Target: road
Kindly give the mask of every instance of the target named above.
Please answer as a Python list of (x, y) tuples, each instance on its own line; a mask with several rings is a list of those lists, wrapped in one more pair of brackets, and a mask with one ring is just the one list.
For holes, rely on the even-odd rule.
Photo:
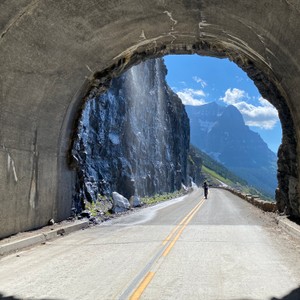
[(204, 201), (202, 190), (194, 191), (191, 195), (139, 210), (117, 218), (98, 226), (93, 227), (24, 251), (4, 257), (0, 261), (0, 299), (128, 299), (209, 299), (214, 300), (271, 299), (300, 300), (300, 243), (290, 237), (278, 228), (272, 218), (246, 202), (226, 191), (219, 189), (210, 189), (208, 199)]

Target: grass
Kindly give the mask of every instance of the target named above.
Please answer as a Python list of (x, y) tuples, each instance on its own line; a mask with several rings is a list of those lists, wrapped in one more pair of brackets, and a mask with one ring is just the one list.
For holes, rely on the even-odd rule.
[(166, 201), (172, 199), (179, 197), (187, 193), (183, 190), (179, 190), (181, 191), (176, 191), (172, 193), (161, 194), (157, 194), (151, 197), (145, 197), (141, 198), (141, 200), (144, 204), (149, 205), (151, 205)]
[[(232, 181), (226, 178), (225, 178), (218, 174), (214, 171), (210, 169), (203, 165), (202, 167), (202, 171), (207, 174), (211, 176), (210, 181), (213, 181), (215, 184), (215, 180), (212, 180), (212, 178), (219, 180), (223, 182), (228, 185), (232, 185), (233, 183)], [(220, 184), (218, 181), (217, 184)]]
[(111, 215), (111, 213), (110, 211), (112, 207), (112, 199), (106, 197), (99, 194), (97, 200), (93, 202), (90, 202), (86, 200), (84, 201), (85, 207), (85, 209), (89, 210), (91, 215), (91, 216), (95, 217), (99, 215), (100, 214), (107, 216)]
[[(93, 202), (84, 201), (85, 205), (85, 209), (89, 211), (91, 216), (94, 217), (98, 217), (100, 213), (100, 215), (110, 217), (111, 213), (112, 203), (112, 199), (108, 198), (104, 196), (98, 195), (98, 197), (97, 201)], [(157, 194), (153, 196), (149, 197), (145, 197), (141, 198), (141, 202), (147, 205), (151, 205), (162, 202), (179, 197), (187, 193), (187, 192), (182, 189), (182, 190), (171, 193)]]
[(242, 192), (242, 193), (247, 194), (258, 195), (261, 199), (269, 201), (274, 202), (274, 199), (268, 197), (260, 192), (256, 189), (250, 186), (241, 184), (238, 182), (234, 182), (230, 180), (227, 178), (225, 178), (218, 174), (214, 171), (203, 165), (202, 168), (202, 172), (205, 173), (205, 174), (210, 185), (215, 185), (217, 186), (221, 183), (217, 180), (219, 180), (231, 187)]

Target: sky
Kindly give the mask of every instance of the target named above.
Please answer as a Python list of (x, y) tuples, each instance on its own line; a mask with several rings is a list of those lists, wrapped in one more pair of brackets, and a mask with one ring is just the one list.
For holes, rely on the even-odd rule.
[(274, 153), (277, 153), (282, 137), (281, 126), (277, 110), (266, 100), (262, 97), (253, 82), (242, 69), (232, 62), (227, 59), (222, 59), (207, 57), (196, 55), (169, 55), (164, 57), (165, 63), (168, 69), (167, 80), (168, 85), (174, 90), (181, 99), (185, 105), (202, 105), (206, 103), (215, 102), (221, 105), (233, 105), (239, 109), (243, 116), (245, 123), (254, 131), (260, 134), (260, 135)]

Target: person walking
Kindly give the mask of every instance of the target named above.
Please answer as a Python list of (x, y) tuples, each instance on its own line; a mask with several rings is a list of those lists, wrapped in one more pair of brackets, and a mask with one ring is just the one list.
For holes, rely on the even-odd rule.
[(207, 199), (208, 193), (208, 185), (206, 181), (204, 181), (203, 186), (204, 191), (204, 195), (205, 199)]

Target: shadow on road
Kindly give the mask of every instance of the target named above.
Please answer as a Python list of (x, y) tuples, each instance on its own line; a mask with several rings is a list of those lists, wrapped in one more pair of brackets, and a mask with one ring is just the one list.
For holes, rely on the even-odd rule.
[[(297, 288), (293, 290), (287, 295), (282, 298), (279, 298), (273, 297), (268, 300), (300, 300), (300, 287), (298, 288)], [(241, 298), (241, 299), (238, 300), (253, 300), (255, 299), (245, 298)]]
[[(277, 298), (273, 297), (269, 300), (299, 300), (300, 298), (300, 287), (292, 291), (287, 295), (282, 298)], [(4, 296), (1, 292), (0, 294), (0, 300), (23, 300), (23, 298), (19, 298), (14, 296)], [(41, 299), (37, 299), (39, 300), (59, 300), (61, 299), (56, 299), (45, 298)], [(239, 299), (242, 300), (252, 300), (250, 299)], [(28, 299), (30, 299), (29, 297)], [(34, 298), (36, 299), (38, 298)]]
[(300, 287), (296, 289), (292, 291), (290, 291), (292, 292), (282, 298), (276, 298), (274, 297), (269, 300), (299, 300), (300, 298)]
[[(22, 300), (25, 298), (21, 298), (13, 296), (6, 296), (1, 293), (0, 294), (0, 300)], [(55, 299), (45, 298), (39, 299), (35, 298), (33, 299), (42, 300), (61, 300), (59, 299)], [(31, 298), (27, 298), (25, 299), (29, 299)]]
[(1, 299), (6, 300), (22, 300), (22, 299), (14, 297), (15, 296), (4, 296), (1, 292), (0, 295), (0, 300), (3, 300)]

